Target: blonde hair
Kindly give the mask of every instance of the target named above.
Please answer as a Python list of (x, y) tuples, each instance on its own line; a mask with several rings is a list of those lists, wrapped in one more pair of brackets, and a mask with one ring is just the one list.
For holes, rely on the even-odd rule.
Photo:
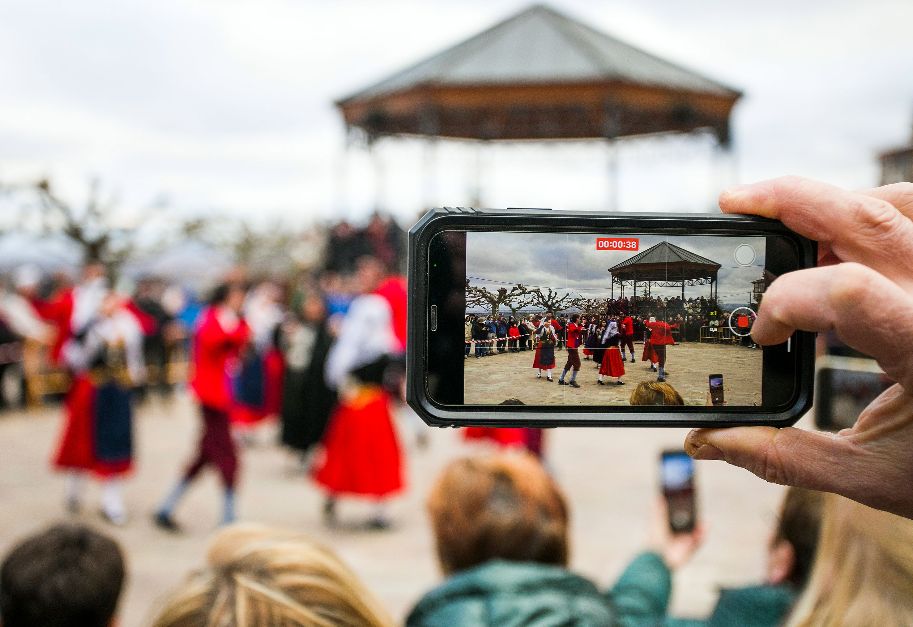
[(278, 627), (392, 626), (393, 622), (376, 599), (333, 552), (315, 543), (302, 534), (256, 525), (232, 525), (216, 535), (207, 552), (207, 568), (192, 575), (171, 597), (152, 625), (156, 627)]
[(669, 384), (661, 382), (640, 382), (632, 392), (631, 396), (629, 401), (630, 405), (685, 405), (684, 401), (680, 394)]
[(818, 552), (808, 587), (800, 599), (788, 624), (794, 627), (835, 627), (839, 625), (913, 625), (913, 521), (859, 504), (838, 495), (827, 495)]
[(508, 452), (492, 455), (457, 459), (448, 465), (436, 482), (429, 496), (428, 505), (439, 561), (443, 571), (448, 575), (477, 566), (493, 559), (542, 563), (565, 566), (568, 559), (568, 511), (564, 496), (536, 458), (526, 453)]

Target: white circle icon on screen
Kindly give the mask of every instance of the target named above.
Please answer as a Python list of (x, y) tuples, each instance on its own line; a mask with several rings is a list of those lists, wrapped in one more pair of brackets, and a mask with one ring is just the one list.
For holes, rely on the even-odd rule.
[(755, 261), (756, 253), (753, 247), (748, 244), (741, 244), (734, 250), (734, 258), (737, 264), (744, 266), (749, 266)]
[(750, 308), (742, 306), (737, 308), (730, 313), (728, 320), (728, 327), (733, 334), (740, 337), (746, 337), (750, 335), (753, 324), (758, 315)]

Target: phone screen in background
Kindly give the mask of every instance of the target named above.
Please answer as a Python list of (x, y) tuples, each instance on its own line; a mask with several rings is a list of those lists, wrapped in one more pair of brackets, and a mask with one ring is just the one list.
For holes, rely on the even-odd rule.
[(667, 503), (669, 522), (671, 529), (676, 532), (685, 532), (693, 530), (695, 523), (695, 504), (694, 461), (683, 451), (663, 452), (661, 459), (661, 481), (663, 494)]
[(713, 374), (709, 376), (709, 388), (713, 405), (722, 405), (724, 402), (724, 397), (723, 374)]

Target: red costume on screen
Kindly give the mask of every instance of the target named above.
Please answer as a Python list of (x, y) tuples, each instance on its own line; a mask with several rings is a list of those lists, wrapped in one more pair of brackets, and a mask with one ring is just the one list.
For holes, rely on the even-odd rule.
[(663, 321), (649, 322), (644, 323), (646, 327), (651, 330), (650, 342), (654, 345), (674, 345), (675, 341), (672, 335), (671, 329), (678, 328), (678, 324), (671, 325)]
[(602, 363), (600, 367), (599, 374), (614, 377), (620, 377), (625, 374), (624, 361), (622, 360), (620, 351), (617, 346), (612, 346), (605, 350)]

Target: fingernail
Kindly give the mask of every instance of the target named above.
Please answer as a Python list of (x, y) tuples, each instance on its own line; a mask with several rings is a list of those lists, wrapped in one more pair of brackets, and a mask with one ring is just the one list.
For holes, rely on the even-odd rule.
[(734, 198), (745, 195), (755, 186), (748, 184), (737, 184), (724, 189), (721, 193), (721, 198), (725, 196), (726, 197)]
[(691, 458), (698, 460), (723, 460), (724, 458), (722, 451), (707, 442), (702, 444), (698, 444), (697, 447), (690, 452)]
[(690, 432), (686, 439), (685, 446), (685, 450), (693, 459), (700, 460), (722, 460), (723, 456), (722, 452), (706, 440), (701, 432), (698, 430)]

